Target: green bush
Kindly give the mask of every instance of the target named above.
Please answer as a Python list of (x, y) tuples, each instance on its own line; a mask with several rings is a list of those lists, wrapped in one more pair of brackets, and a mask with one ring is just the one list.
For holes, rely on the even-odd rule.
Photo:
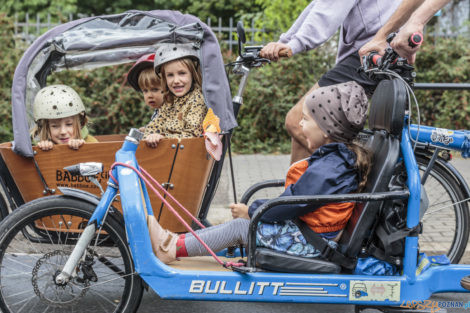
[(11, 121), (12, 117), (11, 108), (11, 90), (14, 71), (17, 64), (22, 53), (15, 48), (14, 32), (12, 19), (8, 18), (5, 14), (0, 13), (0, 38), (2, 38), (2, 42), (0, 46), (0, 54), (2, 61), (2, 66), (0, 66), (0, 78), (1, 82), (0, 89), (0, 114), (1, 118), (0, 129), (0, 142), (11, 141), (13, 130)]
[[(333, 66), (335, 61), (334, 40), (319, 49), (252, 70), (238, 119), (240, 127), (236, 128), (233, 140), (235, 151), (241, 153), (263, 152), (268, 153), (279, 152), (288, 153), (290, 149), (290, 140), (284, 128), (285, 115), (301, 96), (305, 94), (326, 70)], [(125, 77), (130, 65), (119, 66), (82, 71), (66, 71), (54, 74), (49, 77), (48, 84), (59, 83), (68, 84), (78, 91), (83, 99), (92, 121), (91, 130), (92, 134), (126, 133), (131, 127), (139, 127), (147, 123), (151, 115), (151, 110), (144, 105), (142, 96), (126, 84)], [(441, 38), (434, 42), (433, 38), (426, 38), (426, 42), (418, 55), (417, 82), (468, 82), (470, 77), (470, 65), (469, 38), (447, 39)], [(420, 91), (417, 92), (423, 124), (456, 129), (470, 129), (470, 91)], [(0, 142), (12, 140), (11, 107), (11, 87), (14, 70), (23, 52), (15, 43), (12, 20), (0, 13), (0, 33), (3, 41), (0, 47), (2, 62), (0, 69), (0, 112), (2, 119), (0, 126)], [(239, 81), (238, 76), (230, 75), (231, 85), (234, 93)], [(224, 56), (227, 63), (236, 57), (225, 51)]]
[(307, 6), (311, 2), (307, 0), (292, 0), (288, 1), (280, 0), (256, 0), (255, 2), (263, 7), (263, 17), (258, 26), (270, 30), (275, 31), (277, 36), (280, 35), (279, 31), (284, 32), (288, 30), (297, 18)]
[[(426, 41), (417, 56), (417, 82), (421, 82), (432, 83), (436, 82), (455, 83), (468, 83), (470, 80), (470, 52), (468, 48), (470, 44), (470, 38), (462, 36), (458, 38), (439, 38), (427, 37)], [(445, 128), (456, 129), (470, 129), (470, 91), (455, 90), (453, 91), (438, 91), (425, 90), (416, 92), (420, 107), (422, 124)]]

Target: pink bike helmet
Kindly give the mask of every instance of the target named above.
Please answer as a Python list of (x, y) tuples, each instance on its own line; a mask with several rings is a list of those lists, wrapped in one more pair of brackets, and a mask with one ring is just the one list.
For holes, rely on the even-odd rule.
[(141, 92), (141, 90), (138, 83), (139, 76), (142, 71), (143, 70), (147, 68), (153, 68), (154, 65), (155, 53), (144, 55), (143, 56), (139, 58), (129, 71), (127, 75), (127, 80), (128, 82), (136, 91)]

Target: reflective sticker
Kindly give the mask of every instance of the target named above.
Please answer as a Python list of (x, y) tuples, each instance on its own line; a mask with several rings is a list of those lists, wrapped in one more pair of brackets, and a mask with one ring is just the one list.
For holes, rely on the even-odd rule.
[(446, 129), (437, 128), (431, 132), (431, 141), (434, 142), (440, 143), (445, 145), (449, 145), (449, 144), (454, 142), (454, 138), (452, 136), (454, 133), (454, 131)]
[(122, 168), (120, 171), (120, 175), (130, 175), (133, 171), (132, 169), (128, 168)]
[(365, 281), (351, 280), (350, 283), (349, 296), (349, 300), (364, 301), (400, 301), (400, 282), (396, 281)]

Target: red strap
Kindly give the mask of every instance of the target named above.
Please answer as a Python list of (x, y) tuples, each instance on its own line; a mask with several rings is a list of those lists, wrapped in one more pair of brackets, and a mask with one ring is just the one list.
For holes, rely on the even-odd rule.
[(148, 172), (141, 168), (142, 173), (134, 167), (128, 164), (120, 162), (116, 162), (112, 164), (110, 171), (110, 176), (112, 180), (118, 183), (114, 176), (112, 174), (112, 169), (116, 166), (123, 166), (132, 169), (146, 184), (160, 199), (170, 210), (185, 227), (204, 247), (214, 258), (218, 263), (225, 267), (236, 266), (243, 266), (243, 263), (223, 262), (214, 252), (194, 231), (179, 214), (168, 202), (155, 188), (149, 181), (149, 180), (141, 174), (144, 173), (158, 188), (178, 205), (186, 214), (190, 216), (192, 220), (196, 222), (200, 227), (205, 228), (189, 211), (185, 208), (166, 190), (162, 187), (160, 183), (148, 174)]

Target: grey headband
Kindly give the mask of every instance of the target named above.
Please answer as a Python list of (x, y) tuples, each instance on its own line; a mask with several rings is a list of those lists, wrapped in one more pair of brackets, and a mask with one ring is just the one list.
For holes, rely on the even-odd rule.
[(363, 88), (354, 81), (318, 88), (307, 96), (305, 101), (308, 111), (315, 120), (322, 131), (333, 140), (343, 142), (352, 140), (363, 127), (366, 119), (368, 107), (368, 100)]

